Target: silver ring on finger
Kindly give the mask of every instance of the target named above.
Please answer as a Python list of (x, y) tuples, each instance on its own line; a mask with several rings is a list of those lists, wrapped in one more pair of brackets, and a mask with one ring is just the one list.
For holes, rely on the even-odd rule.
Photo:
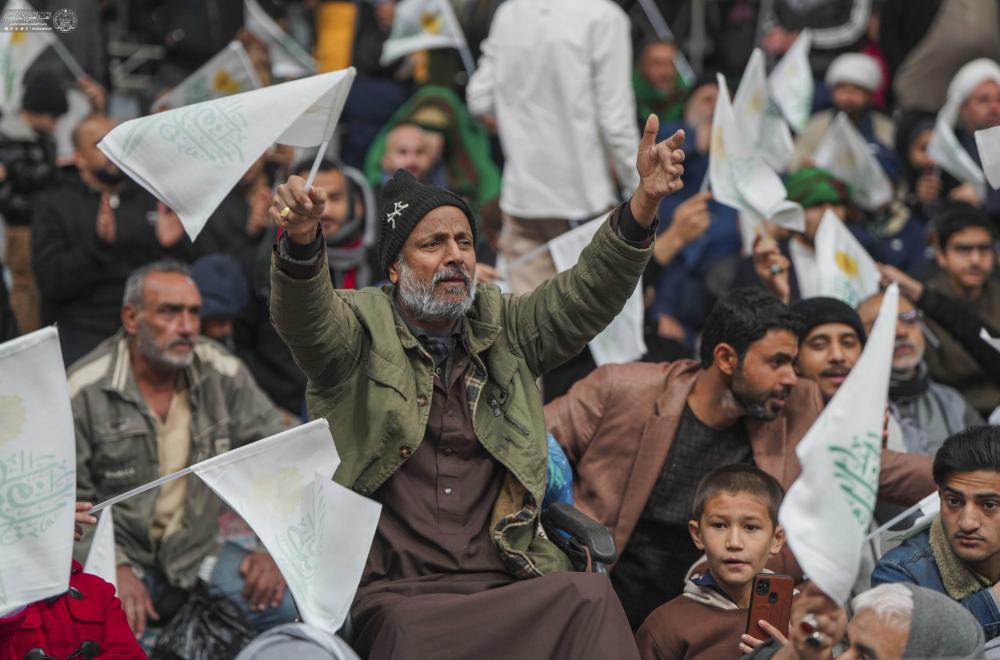
[(822, 647), (825, 643), (826, 639), (824, 634), (819, 631), (814, 631), (805, 638), (805, 642), (810, 646), (816, 648)]

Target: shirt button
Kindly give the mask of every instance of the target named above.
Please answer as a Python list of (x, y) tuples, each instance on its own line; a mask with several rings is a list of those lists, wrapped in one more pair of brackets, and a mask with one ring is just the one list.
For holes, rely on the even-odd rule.
[(416, 400), (419, 407), (423, 407), (427, 405), (427, 399), (426, 395), (421, 394), (420, 396), (419, 394)]
[(448, 487), (446, 487), (443, 492), (444, 492), (445, 495), (450, 495), (452, 492), (452, 488)]
[(441, 451), (443, 455), (447, 456), (451, 456), (454, 452), (454, 450), (450, 447), (443, 447)]
[(413, 455), (413, 449), (408, 446), (404, 446), (399, 448), (399, 453), (400, 457), (406, 459)]

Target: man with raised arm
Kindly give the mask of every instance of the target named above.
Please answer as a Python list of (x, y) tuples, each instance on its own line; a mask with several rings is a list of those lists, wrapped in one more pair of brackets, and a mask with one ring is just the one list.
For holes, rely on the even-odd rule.
[(656, 145), (657, 119), (648, 119), (636, 162), (640, 182), (630, 201), (613, 210), (573, 268), (552, 278), (524, 297), (502, 295), (497, 287), (475, 283), (476, 222), (466, 202), (450, 191), (421, 184), (405, 171), (397, 171), (382, 189), (377, 258), (390, 285), (356, 291), (334, 290), (328, 275), (319, 224), (326, 194), (295, 176), (278, 188), (269, 213), (284, 231), (274, 247), (271, 318), (307, 378), (309, 416), (328, 418), (342, 461), (333, 479), (382, 503), (382, 514), (352, 613), (357, 651), (368, 658), (429, 657), (532, 657), (585, 659), (638, 658), (625, 615), (605, 575), (573, 573), (569, 559), (549, 540), (540, 525), (539, 511), (546, 482), (546, 432), (536, 378), (580, 352), (620, 311), (635, 288), (651, 254), (657, 202), (681, 188), (682, 131)]

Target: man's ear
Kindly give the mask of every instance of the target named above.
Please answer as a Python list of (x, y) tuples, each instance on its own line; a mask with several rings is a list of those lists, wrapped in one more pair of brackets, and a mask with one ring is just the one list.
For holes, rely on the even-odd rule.
[(785, 542), (785, 532), (782, 526), (779, 524), (776, 528), (771, 542), (770, 555), (775, 556), (779, 554), (784, 546)]
[(400, 277), (398, 265), (399, 261), (398, 259), (388, 268), (388, 276), (391, 283), (395, 285), (399, 283)]
[(735, 349), (728, 343), (722, 342), (717, 344), (713, 351), (713, 360), (718, 369), (724, 374), (731, 377), (735, 373), (739, 361), (739, 357)]
[(694, 520), (690, 520), (688, 524), (689, 532), (694, 543), (698, 550), (703, 551), (705, 550), (704, 544), (701, 539), (700, 525), (699, 521)]
[(135, 334), (138, 326), (139, 309), (132, 305), (126, 303), (121, 310), (121, 317), (122, 325), (127, 334), (131, 335)]
[(937, 246), (934, 250), (934, 255), (935, 261), (939, 268), (946, 271), (946, 260), (943, 254), (943, 249)]

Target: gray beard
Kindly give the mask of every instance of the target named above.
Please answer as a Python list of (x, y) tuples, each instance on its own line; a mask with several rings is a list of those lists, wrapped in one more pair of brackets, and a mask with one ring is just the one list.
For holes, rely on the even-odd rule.
[(140, 353), (153, 364), (166, 371), (176, 371), (186, 368), (191, 365), (194, 356), (192, 351), (183, 357), (171, 355), (168, 351), (157, 346), (154, 339), (145, 324), (140, 321), (138, 325), (137, 340), (137, 347)]
[[(445, 320), (456, 320), (464, 316), (472, 307), (476, 293), (476, 277), (470, 277), (466, 271), (452, 268), (436, 272), (430, 281), (421, 281), (408, 267), (404, 259), (400, 257), (398, 261), (399, 281), (396, 288), (399, 302), (409, 313), (414, 320), (431, 322)], [(465, 278), (465, 284), (447, 289), (447, 293), (452, 294), (465, 293), (464, 298), (457, 300), (442, 300), (434, 295), (439, 282), (446, 278), (455, 277), (456, 273)]]

